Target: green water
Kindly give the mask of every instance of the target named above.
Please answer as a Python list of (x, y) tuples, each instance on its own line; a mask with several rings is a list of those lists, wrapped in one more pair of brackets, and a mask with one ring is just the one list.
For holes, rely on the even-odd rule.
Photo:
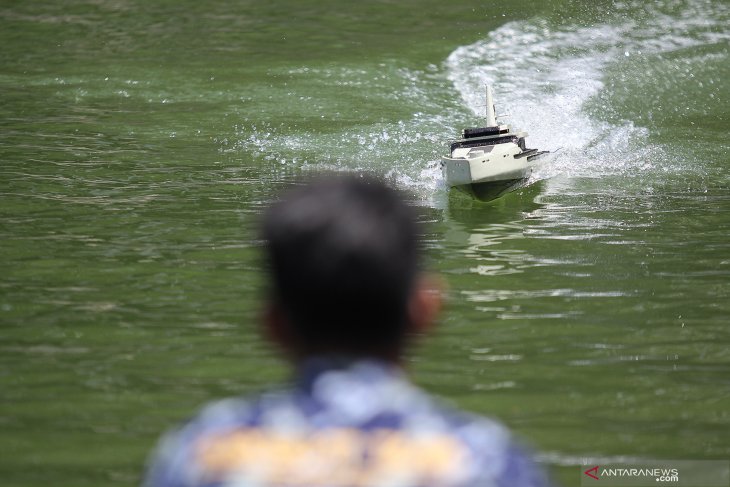
[[(730, 455), (730, 171), (730, 4), (703, 0), (640, 2), (521, 1), (492, 3), (417, 1), (351, 3), (328, 1), (221, 2), (51, 1), (1, 3), (0, 10), (0, 473), (6, 486), (66, 486), (135, 485), (159, 433), (214, 398), (256, 391), (286, 378), (286, 369), (256, 332), (261, 283), (256, 219), (277, 192), (319, 169), (376, 171), (407, 192), (428, 224), (428, 262), (448, 281), (448, 306), (435, 336), (421, 345), (409, 363), (417, 383), (467, 409), (499, 417), (533, 446), (562, 485), (579, 484), (579, 465), (634, 459), (727, 459)], [(480, 124), (483, 84), (493, 83), (499, 113), (509, 113), (508, 122), (530, 132), (529, 145), (558, 152), (536, 170), (531, 187), (485, 206), (445, 190), (437, 165), (448, 139), (464, 126)]]

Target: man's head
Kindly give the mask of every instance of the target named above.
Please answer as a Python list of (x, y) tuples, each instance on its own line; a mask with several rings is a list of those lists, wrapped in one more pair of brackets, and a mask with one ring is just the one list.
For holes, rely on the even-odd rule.
[(397, 357), (401, 352), (407, 336), (423, 327), (436, 309), (433, 304), (424, 317), (422, 284), (419, 272), (419, 250), (418, 233), (413, 212), (396, 191), (371, 178), (351, 176), (330, 176), (295, 189), (270, 208), (264, 217), (263, 230), (272, 281), (272, 305), (266, 322), (270, 332), (277, 343), (298, 356), (322, 353), (343, 353)]

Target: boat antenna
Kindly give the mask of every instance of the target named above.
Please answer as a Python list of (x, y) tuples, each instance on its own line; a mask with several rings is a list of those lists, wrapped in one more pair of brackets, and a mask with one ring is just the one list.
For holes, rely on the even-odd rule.
[(486, 88), (486, 107), (487, 127), (492, 127), (498, 125), (496, 119), (495, 107), (493, 101), (493, 96), (491, 86), (487, 85)]

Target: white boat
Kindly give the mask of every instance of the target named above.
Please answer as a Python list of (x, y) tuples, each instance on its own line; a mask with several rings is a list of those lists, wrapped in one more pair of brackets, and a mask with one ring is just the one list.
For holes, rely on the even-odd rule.
[(491, 87), (486, 86), (486, 100), (487, 126), (480, 128), (469, 128), (462, 130), (462, 138), (449, 142), (450, 151), (448, 156), (442, 156), (441, 167), (444, 179), (447, 185), (463, 191), (482, 201), (490, 201), (518, 188), (524, 186), (531, 174), (537, 158), (549, 152), (526, 148), (525, 142), (526, 132), (512, 130), (509, 125), (501, 125), (497, 122)]

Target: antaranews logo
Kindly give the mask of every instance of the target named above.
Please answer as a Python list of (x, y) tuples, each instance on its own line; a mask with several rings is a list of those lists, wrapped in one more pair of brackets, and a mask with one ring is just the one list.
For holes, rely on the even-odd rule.
[(584, 464), (581, 468), (581, 487), (597, 486), (604, 487), (648, 487), (660, 485), (668, 485), (674, 487), (694, 487), (701, 485), (708, 487), (730, 487), (730, 461), (722, 460), (651, 460), (643, 461), (637, 460), (636, 462), (620, 464), (608, 464), (594, 465), (589, 468)]
[[(679, 472), (677, 468), (662, 468), (652, 467), (648, 468), (626, 467), (605, 467), (595, 466), (584, 471), (585, 475), (595, 480), (612, 480), (611, 485), (651, 485), (655, 482), (679, 482)], [(610, 485), (603, 481), (602, 485)]]
[(595, 466), (591, 468), (584, 471), (584, 474), (596, 480), (599, 480), (598, 474), (599, 466)]

